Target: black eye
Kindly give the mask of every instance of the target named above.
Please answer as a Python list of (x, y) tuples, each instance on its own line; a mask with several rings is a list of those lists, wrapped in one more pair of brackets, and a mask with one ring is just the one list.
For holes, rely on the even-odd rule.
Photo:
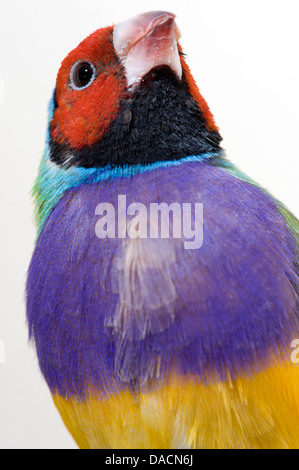
[(95, 69), (94, 65), (89, 62), (83, 61), (79, 61), (74, 64), (71, 70), (70, 77), (70, 84), (72, 88), (78, 90), (83, 89), (87, 87), (91, 84), (95, 77)]

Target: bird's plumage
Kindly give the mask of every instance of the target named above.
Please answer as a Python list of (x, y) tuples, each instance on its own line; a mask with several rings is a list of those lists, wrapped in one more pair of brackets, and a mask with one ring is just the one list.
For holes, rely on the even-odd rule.
[[(41, 369), (64, 421), (80, 447), (146, 447), (299, 447), (299, 368), (290, 361), (292, 339), (299, 337), (298, 223), (285, 207), (235, 168), (225, 157), (220, 147), (220, 135), (208, 108), (201, 97), (182, 55), (183, 85), (169, 68), (157, 67), (132, 94), (125, 88), (125, 79), (109, 40), (113, 29), (99, 31), (69, 56), (58, 77), (58, 84), (50, 105), (47, 144), (34, 191), (39, 235), (29, 271), (27, 308), (30, 333), (35, 342)], [(126, 195), (127, 204), (141, 202), (149, 212), (151, 203), (203, 203), (203, 244), (199, 250), (185, 250), (183, 238), (108, 238), (99, 240), (95, 234), (97, 204), (107, 201), (117, 208), (119, 195)], [(105, 63), (103, 76), (86, 97), (66, 88), (69, 67), (88, 49), (88, 59), (93, 60), (94, 43), (101, 43), (98, 60)], [(95, 106), (101, 87), (106, 89), (97, 110)]]

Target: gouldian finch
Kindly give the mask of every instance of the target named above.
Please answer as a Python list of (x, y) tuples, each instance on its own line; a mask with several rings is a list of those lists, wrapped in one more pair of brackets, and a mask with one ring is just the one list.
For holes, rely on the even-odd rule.
[(187, 64), (179, 40), (181, 36), (173, 14), (161, 10), (142, 14), (113, 26), (99, 29), (84, 40), (62, 62), (50, 106), (46, 145), (34, 191), (38, 236), (28, 275), (27, 288), (27, 313), (30, 335), (36, 347), (40, 368), (64, 422), (80, 448), (299, 448), (299, 366), (291, 358), (291, 344), (299, 335), (298, 221), (285, 207), (229, 162), (221, 146), (221, 137), (210, 110), (199, 90)]

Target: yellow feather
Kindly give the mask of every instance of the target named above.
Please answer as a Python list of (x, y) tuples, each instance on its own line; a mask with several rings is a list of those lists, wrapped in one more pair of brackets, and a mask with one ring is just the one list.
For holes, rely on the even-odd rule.
[(134, 395), (129, 389), (104, 399), (90, 389), (88, 401), (80, 404), (74, 400), (68, 400), (58, 395), (52, 397), (68, 429), (80, 448), (111, 448), (115, 449), (126, 448), (230, 448), (299, 448), (299, 366), (289, 362), (274, 364), (266, 370), (249, 376), (242, 375), (236, 379), (206, 385), (194, 378), (172, 375), (164, 386), (149, 392)]

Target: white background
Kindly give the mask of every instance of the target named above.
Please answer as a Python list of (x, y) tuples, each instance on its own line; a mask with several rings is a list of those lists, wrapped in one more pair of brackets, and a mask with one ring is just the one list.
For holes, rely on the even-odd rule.
[(46, 126), (46, 111), (58, 68), (63, 57), (92, 31), (147, 10), (169, 10), (177, 14), (177, 21), (182, 33), (181, 42), (188, 56), (188, 62), (203, 94), (212, 109), (224, 139), (223, 145), (232, 161), (284, 203), (299, 217), (298, 186), (299, 30), (298, 26), (299, 0), (144, 0), (134, 1), (50, 0), (2, 1), (0, 5), (0, 136), (1, 168), (0, 177), (1, 205), (0, 340), (4, 341), (6, 357), (5, 364), (0, 365), (0, 448), (70, 448), (75, 447), (52, 403), (48, 390), (39, 372), (34, 349), (28, 346), (24, 302), (24, 290), (26, 274), (34, 243), (33, 209), (30, 194), (42, 153)]

